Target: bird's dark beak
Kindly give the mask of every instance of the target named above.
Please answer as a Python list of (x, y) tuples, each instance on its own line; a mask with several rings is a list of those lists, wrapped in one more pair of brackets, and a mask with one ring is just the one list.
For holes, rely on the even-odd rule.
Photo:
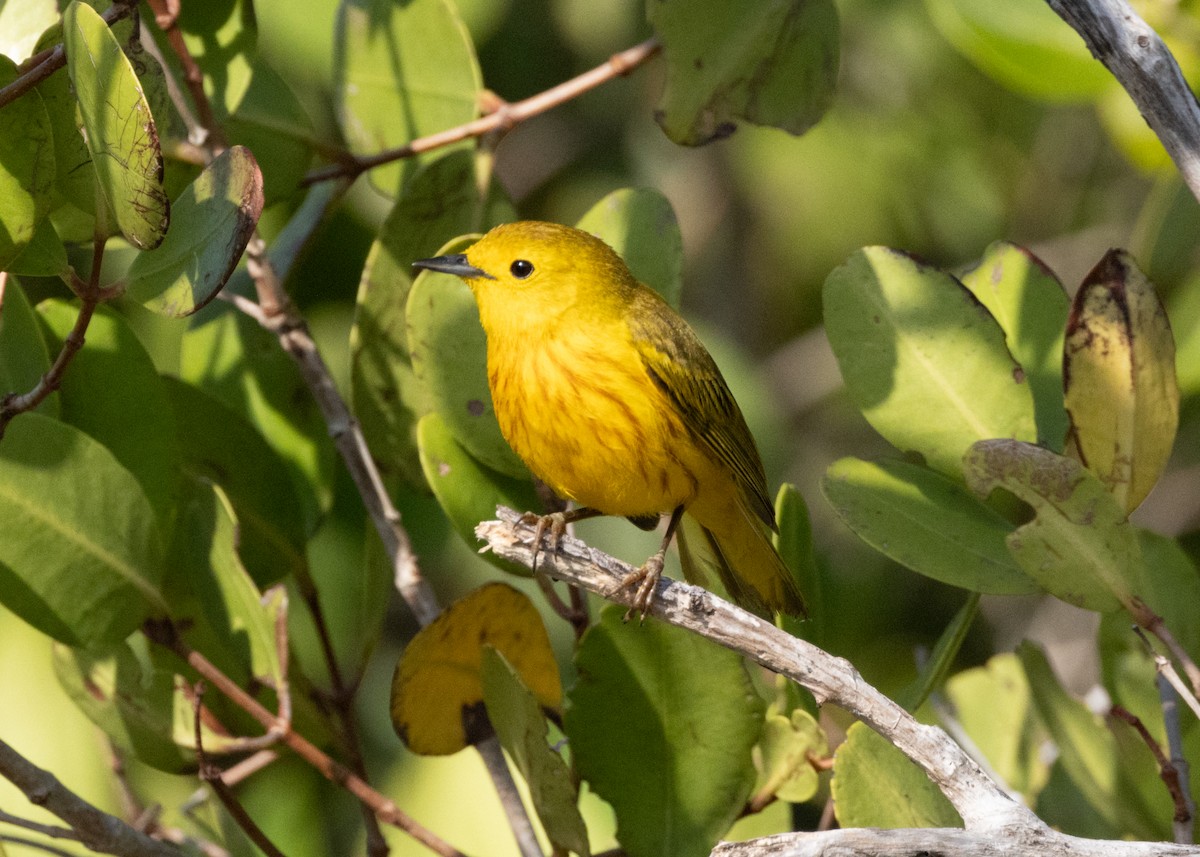
[(481, 278), (496, 279), (480, 269), (469, 264), (465, 254), (454, 254), (419, 260), (412, 262), (413, 267), (454, 275), (467, 280)]

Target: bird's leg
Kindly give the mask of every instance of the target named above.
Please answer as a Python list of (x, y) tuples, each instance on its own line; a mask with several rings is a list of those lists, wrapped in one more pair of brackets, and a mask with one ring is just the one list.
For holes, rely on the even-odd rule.
[(633, 603), (623, 618), (627, 622), (635, 612), (639, 613), (643, 622), (652, 602), (655, 588), (663, 570), (666, 552), (673, 538), (685, 508), (681, 504), (672, 512), (659, 550), (646, 561), (640, 568), (626, 576), (622, 581), (622, 586), (637, 585)]
[(567, 524), (603, 515), (598, 509), (584, 507), (542, 515), (532, 512), (524, 512), (520, 519), (521, 523), (535, 525), (531, 570), (536, 573), (538, 556), (541, 550), (543, 536), (549, 529), (550, 535), (550, 554), (558, 554), (560, 537), (565, 533)]

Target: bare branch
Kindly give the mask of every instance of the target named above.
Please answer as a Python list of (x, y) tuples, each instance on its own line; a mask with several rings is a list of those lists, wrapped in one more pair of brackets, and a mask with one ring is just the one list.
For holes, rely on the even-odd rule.
[(0, 773), (20, 789), (33, 804), (44, 807), (68, 824), (77, 834), (79, 841), (95, 852), (133, 857), (179, 857), (180, 853), (175, 847), (149, 837), (114, 816), (102, 811), (86, 801), (67, 788), (50, 772), (38, 767), (26, 759), (4, 741), (0, 740)]
[(1105, 65), (1131, 97), (1145, 120), (1164, 145), (1194, 196), (1200, 199), (1200, 108), (1174, 57), (1158, 34), (1137, 14), (1126, 0), (1047, 0), (1052, 9), (1080, 34), (1095, 57)]

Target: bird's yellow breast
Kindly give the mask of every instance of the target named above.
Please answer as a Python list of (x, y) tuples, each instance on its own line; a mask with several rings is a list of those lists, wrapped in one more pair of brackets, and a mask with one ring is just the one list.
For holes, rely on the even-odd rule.
[(695, 445), (685, 426), (646, 372), (624, 326), (614, 325), (610, 330), (579, 332), (559, 329), (550, 334), (517, 342), (490, 335), (488, 357), (489, 377), (497, 420), (506, 439), (531, 470), (561, 496), (611, 515), (665, 514), (694, 500), (701, 480), (714, 465)]

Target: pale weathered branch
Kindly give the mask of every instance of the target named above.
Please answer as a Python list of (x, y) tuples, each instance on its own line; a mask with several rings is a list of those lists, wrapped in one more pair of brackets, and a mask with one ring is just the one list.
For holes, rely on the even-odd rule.
[(1200, 108), (1175, 59), (1161, 38), (1132, 8), (1126, 0), (1046, 0), (1051, 8), (1081, 35), (1094, 56), (1105, 65), (1131, 97), (1141, 114), (1167, 150), (1194, 196), (1200, 200)]
[[(708, 638), (806, 687), (821, 703), (830, 702), (854, 714), (894, 744), (929, 776), (962, 817), (966, 830), (840, 831), (788, 834), (735, 845), (721, 845), (715, 853), (724, 857), (758, 855), (857, 854), (1056, 855), (1122, 857), (1129, 855), (1199, 855), (1200, 848), (1152, 843), (1108, 842), (1079, 839), (1053, 831), (1025, 807), (1011, 798), (939, 727), (918, 723), (907, 711), (866, 682), (853, 665), (787, 633), (699, 587), (663, 579), (659, 584), (649, 615)], [(538, 564), (556, 577), (629, 607), (635, 593), (621, 582), (634, 568), (569, 536), (563, 536), (557, 554), (550, 554), (550, 543), (544, 542)], [(502, 520), (480, 523), (475, 532), (498, 556), (532, 567), (534, 527), (521, 523), (519, 514), (503, 507), (497, 511)]]

